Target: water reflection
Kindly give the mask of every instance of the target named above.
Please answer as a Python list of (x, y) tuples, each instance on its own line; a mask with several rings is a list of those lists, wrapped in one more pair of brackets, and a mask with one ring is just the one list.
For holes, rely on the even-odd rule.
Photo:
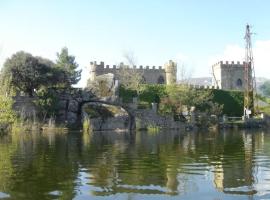
[(242, 199), (249, 197), (253, 199), (270, 198), (270, 133), (263, 131), (255, 131), (251, 132), (243, 131), (226, 131), (221, 132), (203, 132), (193, 133), (163, 132), (156, 134), (149, 134), (141, 132), (131, 135), (127, 133), (103, 133), (83, 134), (76, 132), (67, 134), (47, 133), (28, 133), (17, 135), (1, 136), (0, 141), (0, 199), (93, 199), (103, 197), (107, 199), (141, 199), (147, 197), (151, 199), (181, 198), (186, 199)]

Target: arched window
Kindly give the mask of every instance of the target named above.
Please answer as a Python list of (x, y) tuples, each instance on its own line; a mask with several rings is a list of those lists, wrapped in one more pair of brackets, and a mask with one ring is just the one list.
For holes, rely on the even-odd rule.
[(158, 84), (164, 84), (165, 82), (164, 77), (163, 76), (159, 76), (158, 80), (157, 81)]
[(241, 79), (238, 79), (236, 82), (236, 86), (238, 87), (242, 87), (243, 84)]

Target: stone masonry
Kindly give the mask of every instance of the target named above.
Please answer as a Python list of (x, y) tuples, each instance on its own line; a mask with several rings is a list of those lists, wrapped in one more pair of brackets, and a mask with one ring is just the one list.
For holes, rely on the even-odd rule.
[[(244, 90), (245, 79), (244, 78), (244, 67), (245, 63), (236, 62), (231, 62), (225, 61), (227, 62), (220, 61), (212, 66), (213, 75), (212, 80), (213, 85), (217, 88), (225, 90)], [(252, 75), (250, 72), (249, 76), (249, 80), (252, 80)], [(251, 73), (251, 69), (249, 65), (249, 70)]]
[(176, 83), (176, 79), (177, 67), (176, 63), (172, 61), (169, 61), (169, 62), (165, 64), (163, 69), (160, 65), (157, 69), (154, 65), (151, 69), (149, 66), (144, 67), (142, 66), (136, 67), (138, 66), (128, 66), (121, 63), (120, 66), (113, 65), (113, 66), (106, 65), (105, 67), (104, 62), (100, 62), (100, 64), (97, 64), (97, 62), (91, 62), (90, 65), (90, 79), (91, 81), (95, 81), (98, 76), (110, 73), (115, 75), (116, 79), (120, 80), (119, 79), (119, 71), (122, 65), (126, 68), (131, 71), (135, 69), (137, 71), (143, 76), (142, 79), (143, 79), (145, 83), (152, 84), (171, 84)]

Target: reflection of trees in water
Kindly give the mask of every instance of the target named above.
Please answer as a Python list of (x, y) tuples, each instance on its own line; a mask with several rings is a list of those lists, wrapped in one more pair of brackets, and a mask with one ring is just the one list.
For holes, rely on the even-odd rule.
[[(152, 134), (141, 132), (131, 135), (127, 133), (104, 133), (82, 134), (78, 133), (65, 135), (57, 134), (31, 134), (6, 136), (0, 139), (0, 191), (10, 194), (12, 198), (39, 199), (49, 199), (55, 195), (65, 199), (71, 199), (76, 196), (76, 191), (80, 186), (81, 180), (80, 173), (84, 170), (86, 182), (92, 195), (106, 195), (118, 193), (172, 194), (181, 194), (197, 191), (200, 186), (197, 182), (197, 176), (204, 176), (206, 171), (211, 171), (214, 175), (213, 183), (217, 189), (225, 192), (241, 194), (243, 185), (248, 187), (244, 193), (252, 192), (254, 183), (254, 176), (257, 172), (254, 156), (256, 149), (262, 149), (269, 158), (270, 137), (260, 133), (248, 133), (237, 131), (239, 132), (217, 132), (183, 133), (171, 132)], [(91, 190), (92, 186), (100, 190)]]
[[(254, 181), (253, 175), (254, 171), (252, 162), (253, 158), (254, 146), (249, 150), (245, 147), (243, 135), (248, 134), (236, 132), (216, 133), (212, 132), (206, 133), (197, 133), (179, 134), (175, 132), (151, 135), (144, 133), (137, 133), (134, 143), (130, 143), (129, 137), (125, 137), (118, 134), (103, 135), (100, 140), (99, 133), (93, 135), (94, 141), (90, 145), (95, 150), (100, 149), (96, 152), (100, 155), (93, 159), (96, 163), (92, 166), (103, 166), (99, 169), (88, 165), (94, 178), (90, 180), (92, 185), (100, 186), (110, 188), (109, 193), (108, 191), (97, 193), (95, 195), (107, 195), (111, 193), (123, 192), (127, 190), (140, 193), (149, 192), (150, 188), (152, 193), (168, 193), (173, 194), (190, 190), (190, 183), (195, 191), (199, 186), (196, 186), (196, 180), (192, 180), (194, 174), (203, 175), (205, 171), (209, 170), (208, 165), (213, 167), (214, 178), (213, 182), (218, 189), (229, 192), (228, 188), (236, 188), (244, 186), (250, 186), (248, 192), (252, 191), (252, 185)], [(260, 134), (253, 134), (251, 141), (258, 141), (261, 136)], [(135, 186), (139, 185), (146, 186), (139, 191)], [(156, 190), (150, 187), (152, 185), (162, 186)], [(121, 187), (122, 184), (131, 186), (124, 190)], [(199, 166), (193, 165), (195, 163), (199, 164)], [(108, 173), (103, 173), (103, 170)]]
[[(3, 154), (8, 155), (0, 161), (0, 166), (4, 162), (10, 162), (6, 167), (11, 171), (7, 174), (0, 173), (1, 186), (0, 190), (10, 195), (12, 199), (50, 199), (54, 196), (60, 195), (65, 199), (71, 199), (75, 196), (74, 189), (75, 185), (74, 181), (77, 174), (76, 169), (76, 165), (70, 158), (73, 156), (71, 151), (78, 152), (72, 144), (67, 144), (72, 141), (68, 141), (61, 136), (55, 136), (55, 145), (50, 146), (49, 141), (47, 136), (43, 136), (36, 133), (31, 134), (29, 133), (25, 133), (27, 134), (7, 136), (5, 137), (10, 137), (9, 142), (5, 141), (5, 145), (0, 145), (1, 150), (0, 152), (1, 158)], [(6, 176), (6, 179), (1, 179)]]

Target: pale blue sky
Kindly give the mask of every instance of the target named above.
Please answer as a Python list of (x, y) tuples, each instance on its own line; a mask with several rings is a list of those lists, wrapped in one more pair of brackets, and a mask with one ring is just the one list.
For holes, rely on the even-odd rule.
[(270, 54), (270, 1), (266, 0), (185, 0), (113, 0), (65, 0), (0, 0), (0, 17), (1, 21), (0, 32), (0, 64), (13, 53), (20, 50), (24, 50), (36, 55), (55, 59), (55, 53), (65, 46), (69, 47), (70, 53), (75, 55), (80, 66), (84, 71), (81, 86), (86, 82), (89, 62), (95, 60), (104, 62), (111, 65), (123, 61), (123, 52), (132, 51), (136, 57), (138, 65), (162, 65), (169, 60), (172, 59), (184, 64), (192, 73), (193, 77), (204, 76), (211, 76), (211, 65), (221, 59), (240, 60), (243, 56), (245, 24), (250, 23), (256, 33), (253, 38), (254, 48), (255, 65), (259, 76), (270, 77), (268, 58)]

